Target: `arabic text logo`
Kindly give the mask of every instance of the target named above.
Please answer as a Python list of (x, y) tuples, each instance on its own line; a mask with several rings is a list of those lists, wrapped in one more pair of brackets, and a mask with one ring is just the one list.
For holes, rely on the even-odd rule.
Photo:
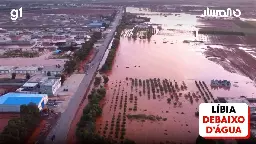
[(232, 10), (231, 8), (227, 8), (226, 12), (225, 10), (219, 10), (209, 9), (207, 6), (207, 8), (201, 16), (204, 17), (232, 17), (232, 16), (236, 17), (240, 17), (241, 13), (242, 12), (238, 9)]

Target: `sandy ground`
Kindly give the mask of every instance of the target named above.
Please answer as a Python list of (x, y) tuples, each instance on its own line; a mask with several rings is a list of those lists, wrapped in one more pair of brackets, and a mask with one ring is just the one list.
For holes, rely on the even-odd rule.
[(48, 59), (48, 58), (52, 53), (53, 52), (49, 52), (45, 54), (35, 58), (0, 58), (0, 65), (18, 66), (30, 66), (34, 65), (39, 66), (50, 66), (59, 64), (62, 65), (64, 64), (66, 60), (64, 59)]

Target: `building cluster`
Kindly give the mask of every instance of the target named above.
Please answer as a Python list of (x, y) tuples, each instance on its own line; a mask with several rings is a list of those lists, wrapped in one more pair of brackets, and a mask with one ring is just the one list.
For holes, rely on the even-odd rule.
[(64, 71), (64, 67), (65, 66), (57, 64), (59, 65), (45, 66), (21, 66), (17, 67), (13, 66), (0, 66), (0, 74), (9, 74), (13, 73), (20, 74), (42, 74), (50, 76), (53, 75), (53, 76), (59, 74), (60, 74)]
[[(35, 5), (28, 4), (28, 6), (24, 6), (23, 16), (18, 18), (16, 21), (12, 21), (9, 14), (2, 13), (0, 21), (1, 25), (0, 30), (0, 58), (10, 58), (9, 60), (3, 59), (0, 63), (0, 78), (6, 77), (13, 78), (8, 82), (22, 85), (14, 92), (6, 93), (0, 97), (0, 112), (20, 112), (20, 105), (32, 103), (36, 104), (41, 111), (44, 107), (48, 100), (48, 96), (57, 96), (56, 92), (61, 86), (61, 75), (64, 70), (64, 64), (67, 59), (67, 56), (72, 56), (75, 50), (81, 48), (84, 41), (90, 37), (95, 32), (102, 32), (108, 27), (115, 16), (115, 10), (107, 8), (100, 12), (85, 7), (87, 6), (73, 5), (71, 9), (64, 5), (58, 4), (53, 6), (45, 4), (40, 5), (34, 4)], [(14, 80), (19, 76), (26, 76), (26, 82), (21, 83)], [(28, 12), (30, 8), (33, 12)]]
[[(31, 14), (30, 18), (28, 16), (14, 22), (8, 19), (0, 24), (3, 26), (0, 29), (0, 54), (4, 54), (4, 52), (12, 50), (33, 51), (37, 51), (41, 52), (47, 50), (56, 50), (64, 45), (69, 46), (72, 44), (76, 45), (77, 47), (81, 47), (81, 45), (87, 37), (87, 36), (92, 34), (95, 31), (102, 31), (110, 25), (111, 21), (105, 17), (101, 16), (85, 16), (81, 15), (61, 14), (44, 14), (40, 15), (36, 14)], [(108, 17), (110, 15), (105, 15)], [(12, 28), (8, 27), (12, 26)]]
[(55, 92), (56, 94), (57, 89), (61, 87), (61, 78), (59, 77), (51, 76), (53, 77), (49, 76), (36, 75), (30, 79), (18, 89), (15, 91), (19, 93), (40, 94), (47, 94), (49, 96), (54, 96)]
[(231, 86), (231, 82), (227, 80), (211, 80), (211, 86), (214, 87), (223, 87), (230, 88)]
[(42, 110), (47, 102), (48, 102), (48, 96), (54, 96), (57, 91), (61, 86), (61, 78), (59, 77), (51, 76), (39, 75), (35, 75), (14, 92), (7, 93), (1, 96), (0, 99), (0, 112), (19, 112), (20, 110), (20, 105), (28, 104), (32, 103), (37, 105), (40, 111), (41, 110)]

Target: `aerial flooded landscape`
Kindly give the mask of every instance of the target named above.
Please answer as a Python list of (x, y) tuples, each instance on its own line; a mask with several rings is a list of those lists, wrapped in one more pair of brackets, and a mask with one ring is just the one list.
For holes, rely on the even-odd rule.
[[(107, 86), (107, 93), (103, 103), (103, 114), (97, 121), (97, 131), (102, 135), (106, 137), (111, 137), (117, 140), (122, 140), (125, 134), (125, 137), (133, 140), (137, 143), (175, 143), (194, 144), (198, 134), (198, 122), (197, 113), (199, 104), (203, 102), (210, 103), (219, 98), (230, 98), (235, 99), (244, 96), (251, 98), (255, 97), (256, 87), (255, 88), (256, 53), (255, 44), (255, 35), (246, 36), (227, 34), (212, 34), (206, 32), (207, 28), (222, 27), (221, 24), (226, 23), (234, 27), (239, 27), (234, 23), (244, 23), (231, 20), (203, 20), (194, 15), (183, 13), (166, 13), (154, 12), (147, 8), (126, 7), (126, 12), (139, 18), (144, 17), (149, 18), (150, 22), (145, 22), (130, 28), (124, 30), (121, 35), (119, 48), (118, 47), (111, 71), (108, 72), (109, 80)], [(147, 30), (152, 28), (153, 34), (150, 38), (142, 38), (141, 33), (147, 33)], [(199, 29), (199, 35), (195, 37), (195, 28)]]
[[(255, 143), (256, 127), (256, 14), (254, 3), (236, 0), (223, 2), (202, 1), (198, 0), (194, 2), (176, 1), (171, 2), (161, 1), (132, 1), (122, 2), (113, 0), (88, 2), (79, 1), (61, 1), (51, 2), (47, 1), (26, 3), (22, 1), (18, 2), (0, 2), (0, 67), (0, 118), (1, 126), (0, 143), (8, 143), (49, 144), (54, 143), (79, 144), (83, 143), (94, 144), (229, 144), (245, 144), (238, 140), (206, 139), (199, 135), (200, 119), (203, 115), (199, 109), (200, 103), (216, 104), (231, 103), (246, 103), (250, 109), (248, 119), (249, 131), (251, 135), (249, 143)], [(241, 17), (213, 14), (208, 17), (202, 14), (209, 8), (217, 11), (234, 10), (241, 12)], [(9, 18), (10, 9), (24, 7), (23, 16), (19, 17), (14, 21)], [(203, 143), (197, 142), (204, 139)]]

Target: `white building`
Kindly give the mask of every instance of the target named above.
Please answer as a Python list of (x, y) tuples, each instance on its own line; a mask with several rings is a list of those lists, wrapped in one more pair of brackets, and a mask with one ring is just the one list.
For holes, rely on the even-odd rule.
[(16, 93), (8, 93), (0, 97), (0, 112), (20, 112), (20, 106), (23, 105), (27, 105), (31, 103), (35, 104), (38, 106), (39, 110), (42, 110), (45, 106), (45, 105), (48, 101), (48, 96), (45, 94), (34, 94)]
[(14, 70), (16, 74), (17, 73), (26, 74), (26, 73), (33, 74), (39, 71), (38, 70), (39, 67), (35, 66), (22, 66), (24, 67), (19, 67)]
[(40, 93), (48, 94), (50, 96), (54, 96), (54, 95), (56, 92), (61, 86), (61, 78), (50, 78), (46, 80), (41, 84), (40, 85)]
[(0, 66), (0, 74), (7, 74), (12, 72), (15, 67), (13, 66)]
[(39, 83), (35, 83), (27, 82), (25, 84), (20, 87), (20, 88), (15, 91), (19, 93), (36, 94), (39, 94)]

